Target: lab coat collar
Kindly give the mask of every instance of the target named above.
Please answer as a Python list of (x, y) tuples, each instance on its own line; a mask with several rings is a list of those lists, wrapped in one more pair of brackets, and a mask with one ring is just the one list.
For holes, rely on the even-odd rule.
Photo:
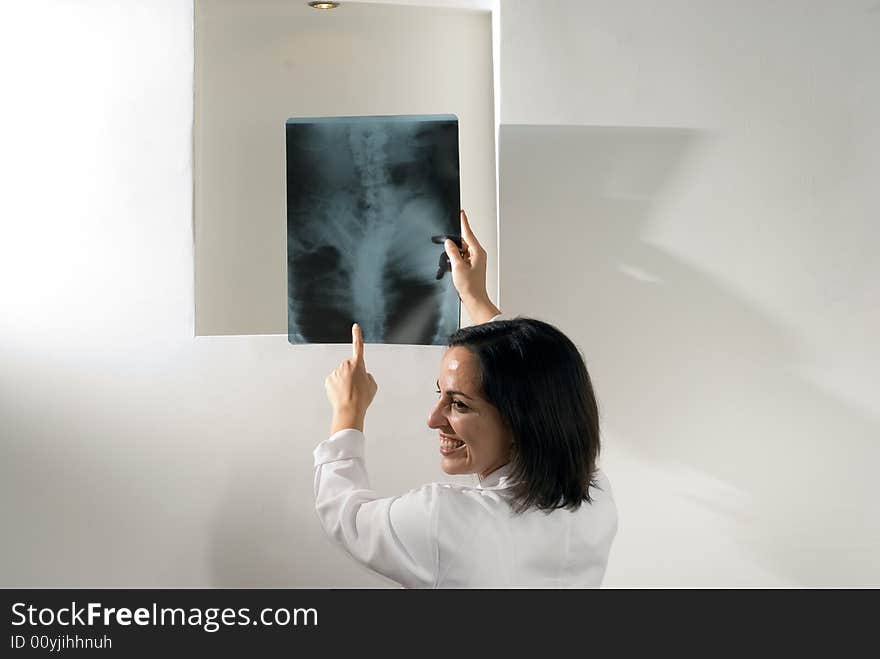
[(513, 484), (511, 477), (513, 466), (512, 462), (509, 462), (489, 474), (484, 478), (476, 474), (477, 487), (481, 489), (501, 489), (509, 487)]

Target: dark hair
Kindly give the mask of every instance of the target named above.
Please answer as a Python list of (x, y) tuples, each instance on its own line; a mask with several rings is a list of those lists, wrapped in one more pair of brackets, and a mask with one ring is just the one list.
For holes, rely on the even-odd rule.
[(598, 408), (583, 355), (570, 339), (554, 326), (536, 319), (518, 316), (510, 320), (498, 320), (459, 329), (448, 338), (448, 347), (460, 346), (469, 349), (479, 359), (481, 395), (498, 409), (513, 438), (511, 481), (520, 481), (512, 486), (514, 511), (519, 514), (532, 507), (549, 512), (558, 508), (578, 509), (582, 502), (592, 502), (588, 488), (596, 485), (597, 461), (600, 449)]

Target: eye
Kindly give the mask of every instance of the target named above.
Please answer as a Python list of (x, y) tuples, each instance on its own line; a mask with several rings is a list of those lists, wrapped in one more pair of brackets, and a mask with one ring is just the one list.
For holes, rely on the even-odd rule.
[[(460, 410), (464, 409), (467, 409), (467, 405), (459, 401), (453, 400), (452, 404), (459, 407), (456, 408)], [(435, 393), (441, 396), (442, 392), (438, 389)]]

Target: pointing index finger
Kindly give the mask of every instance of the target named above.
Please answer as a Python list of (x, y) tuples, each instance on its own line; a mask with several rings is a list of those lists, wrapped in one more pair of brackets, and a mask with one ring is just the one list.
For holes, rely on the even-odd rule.
[(353, 358), (356, 363), (363, 363), (363, 339), (360, 326), (355, 322), (352, 326), (353, 357)]

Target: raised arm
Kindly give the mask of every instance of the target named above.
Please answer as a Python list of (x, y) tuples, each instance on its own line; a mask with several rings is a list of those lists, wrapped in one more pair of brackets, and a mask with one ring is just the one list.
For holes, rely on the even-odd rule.
[(487, 295), (483, 299), (462, 298), (462, 302), (466, 307), (468, 314), (475, 324), (480, 324), (488, 322), (494, 317), (502, 313), (491, 301)]
[(432, 483), (399, 496), (381, 497), (370, 488), (365, 462), (365, 436), (359, 429), (341, 429), (319, 444), (314, 451), (314, 491), (317, 516), (327, 536), (358, 562), (379, 574), (409, 588), (430, 588), (436, 584), (438, 547), (436, 533), (438, 487)]

